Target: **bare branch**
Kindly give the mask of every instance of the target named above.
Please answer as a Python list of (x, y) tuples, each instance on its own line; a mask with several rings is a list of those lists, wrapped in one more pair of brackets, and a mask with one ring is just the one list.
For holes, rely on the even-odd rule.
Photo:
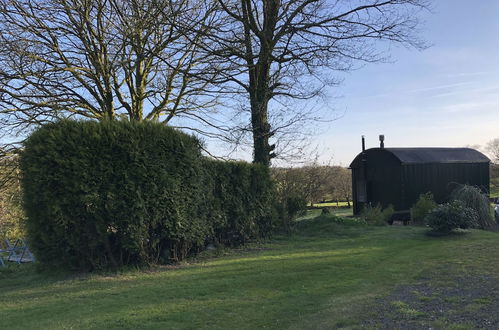
[[(370, 63), (384, 60), (387, 54), (378, 47), (380, 42), (397, 43), (416, 48), (423, 48), (424, 44), (415, 35), (415, 29), (418, 25), (417, 12), (427, 6), (427, 0), (220, 0), (216, 0), (221, 7), (222, 21), (207, 37), (213, 41), (200, 48), (217, 59), (220, 77), (213, 82), (222, 84), (234, 93), (238, 92), (245, 96), (244, 102), (249, 103), (249, 113), (254, 151), (254, 161), (267, 165), (276, 153), (270, 139), (283, 139), (280, 133), (293, 126), (296, 131), (299, 120), (305, 121), (307, 110), (302, 108), (302, 116), (295, 116), (297, 112), (290, 112), (290, 106), (275, 106), (287, 99), (308, 100), (320, 97), (324, 88), (339, 83), (334, 77), (334, 71), (349, 71), (357, 63)], [(274, 126), (270, 123), (270, 117), (280, 117), (285, 122)], [(283, 153), (278, 144), (277, 155)]]

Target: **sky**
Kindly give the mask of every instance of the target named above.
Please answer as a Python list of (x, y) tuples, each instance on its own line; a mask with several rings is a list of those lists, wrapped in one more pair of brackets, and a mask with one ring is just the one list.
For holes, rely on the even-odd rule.
[(421, 15), (423, 31), (419, 35), (431, 46), (422, 51), (400, 47), (391, 51), (392, 61), (387, 63), (369, 64), (345, 75), (341, 85), (328, 91), (334, 99), (334, 112), (330, 115), (340, 117), (327, 124), (310, 142), (318, 146), (321, 161), (347, 166), (361, 150), (361, 135), (365, 135), (367, 148), (379, 147), (378, 134), (385, 134), (385, 147), (460, 147), (472, 145), (482, 145), (499, 136), (499, 31), (499, 0), (434, 0), (432, 10)]

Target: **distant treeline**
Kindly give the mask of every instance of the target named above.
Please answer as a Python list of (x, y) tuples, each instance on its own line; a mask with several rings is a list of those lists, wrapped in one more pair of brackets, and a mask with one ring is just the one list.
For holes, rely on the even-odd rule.
[(293, 168), (272, 168), (272, 175), (275, 181), (280, 196), (290, 196), (302, 198), (308, 205), (328, 201), (332, 202), (341, 201), (346, 202), (350, 204), (352, 195), (351, 178), (351, 172), (346, 168), (338, 166), (327, 166), (314, 164), (308, 166)]

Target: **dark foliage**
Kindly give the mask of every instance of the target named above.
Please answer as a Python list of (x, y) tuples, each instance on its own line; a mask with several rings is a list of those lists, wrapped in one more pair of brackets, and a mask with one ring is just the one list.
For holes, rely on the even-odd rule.
[(286, 204), (288, 215), (292, 217), (293, 218), (297, 216), (297, 215), (304, 214), (307, 209), (307, 201), (299, 196), (288, 196), (286, 200)]
[(213, 232), (215, 241), (227, 245), (235, 245), (243, 243), (252, 238), (267, 236), (272, 230), (275, 224), (276, 214), (274, 208), (274, 189), (268, 168), (262, 165), (239, 162), (224, 162), (209, 160), (205, 160), (207, 175), (207, 187), (211, 190), (206, 193), (211, 197), (207, 206), (210, 219), (213, 219)]
[(427, 215), (425, 219), (429, 227), (431, 227), (434, 232), (443, 233), (449, 233), (454, 229), (463, 229), (472, 228), (477, 226), (478, 216), (477, 212), (471, 208), (467, 207), (463, 202), (456, 200), (452, 201), (452, 202), (440, 205), (435, 208)]
[(427, 214), (432, 210), (437, 207), (437, 203), (434, 200), (433, 194), (430, 192), (420, 195), (416, 203), (411, 207), (410, 211), (411, 221), (416, 224), (424, 224), (424, 220)]
[[(75, 269), (86, 270), (169, 262), (181, 260), (189, 253), (203, 247), (206, 242), (221, 236), (224, 243), (231, 242), (232, 237), (228, 233), (233, 231), (245, 238), (236, 242), (259, 236), (272, 224), (270, 219), (263, 220), (263, 215), (273, 214), (267, 209), (272, 187), (266, 171), (257, 166), (208, 161), (201, 155), (198, 141), (193, 137), (157, 123), (114, 121), (97, 123), (90, 122), (61, 121), (41, 128), (27, 139), (21, 161), (23, 176), (24, 204), (28, 218), (27, 231), (32, 247), (41, 263)], [(242, 206), (251, 202), (251, 208)], [(260, 197), (266, 200), (260, 203)]]

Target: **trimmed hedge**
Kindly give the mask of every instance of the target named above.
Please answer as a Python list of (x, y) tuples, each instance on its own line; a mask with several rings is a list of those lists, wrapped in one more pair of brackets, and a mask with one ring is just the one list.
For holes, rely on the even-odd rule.
[(269, 232), (273, 225), (272, 186), (267, 170), (252, 164), (216, 162), (201, 156), (198, 139), (158, 123), (116, 121), (98, 122), (65, 120), (43, 126), (27, 139), (21, 161), (23, 175), (24, 205), (28, 219), (27, 230), (30, 243), (39, 261), (43, 264), (81, 270), (113, 268), (129, 265), (139, 265), (177, 261), (198, 250), (211, 241), (235, 245)]
[(269, 170), (265, 166), (240, 162), (223, 162), (205, 159), (205, 163), (211, 187), (210, 195), (212, 199), (209, 213), (211, 219), (215, 219), (213, 228), (214, 240), (225, 245), (236, 245), (244, 243), (251, 238), (267, 236), (273, 229), (277, 217), (274, 207), (274, 192)]

